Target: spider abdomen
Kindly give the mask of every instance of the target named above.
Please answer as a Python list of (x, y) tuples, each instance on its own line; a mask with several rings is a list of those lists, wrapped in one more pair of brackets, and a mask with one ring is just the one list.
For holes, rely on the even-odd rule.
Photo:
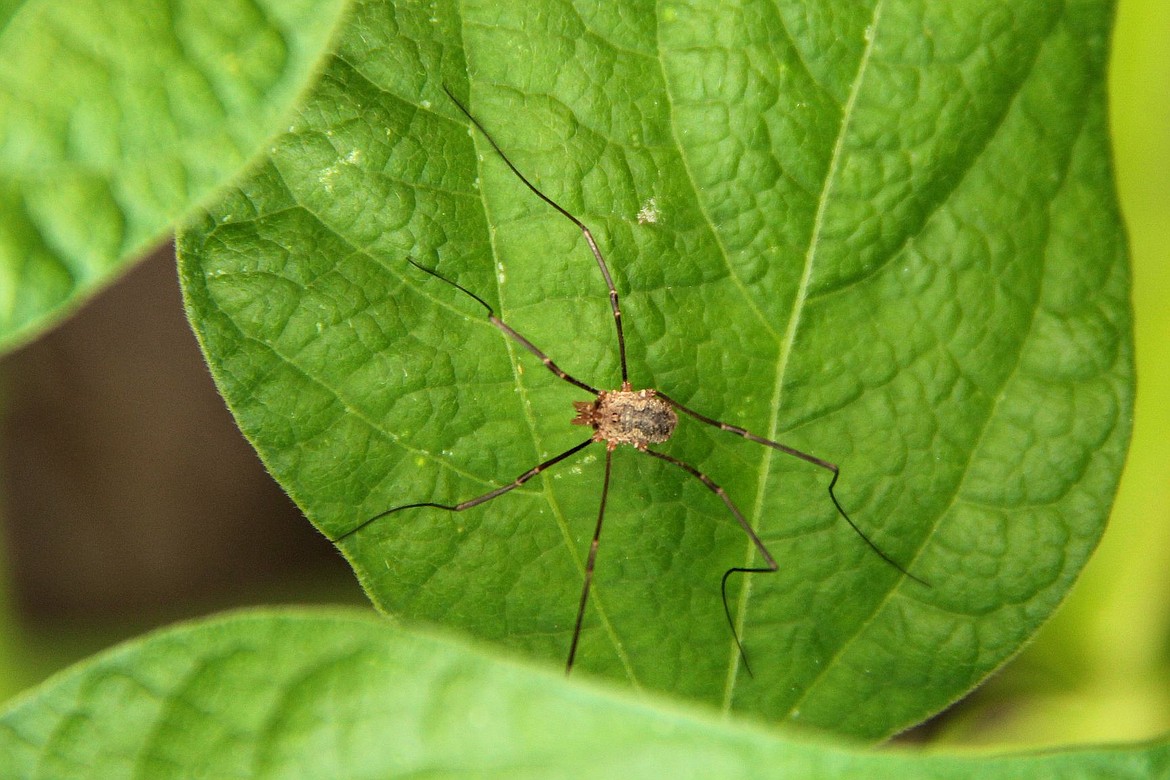
[(648, 444), (665, 442), (670, 438), (678, 422), (677, 416), (672, 406), (656, 394), (652, 389), (633, 390), (625, 383), (621, 389), (613, 391), (600, 391), (595, 401), (573, 403), (578, 415), (570, 422), (576, 425), (588, 425), (594, 428), (594, 441), (606, 441), (609, 450), (613, 450), (619, 444), (629, 444), (643, 451)]

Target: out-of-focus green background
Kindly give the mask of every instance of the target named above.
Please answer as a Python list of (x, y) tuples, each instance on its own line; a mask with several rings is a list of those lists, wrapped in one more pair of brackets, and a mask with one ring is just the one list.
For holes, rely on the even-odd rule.
[[(172, 258), (165, 250), (143, 264), (63, 327), (0, 362), (0, 506), (4, 507), (0, 547), (0, 698), (6, 698), (74, 660), (154, 626), (247, 603), (363, 600), (345, 565), (264, 475), (213, 390), (182, 317)], [(1025, 746), (1140, 740), (1170, 731), (1170, 363), (1164, 355), (1170, 328), (1170, 7), (1166, 0), (1119, 0), (1110, 85), (1119, 194), (1130, 237), (1136, 319), (1138, 391), (1133, 445), (1106, 538), (1067, 603), (1024, 653), (968, 699), (908, 737), (914, 741), (948, 745)]]

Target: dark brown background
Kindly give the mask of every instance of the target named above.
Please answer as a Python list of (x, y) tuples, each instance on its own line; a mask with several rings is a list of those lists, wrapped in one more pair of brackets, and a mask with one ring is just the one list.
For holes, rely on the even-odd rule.
[(237, 605), (282, 601), (364, 601), (347, 565), (275, 484), (237, 428), (215, 388), (183, 312), (172, 246), (161, 248), (57, 328), (1, 361), (0, 434), (4, 539), (11, 571), (12, 599), (23, 629), (51, 644), (54, 636), (93, 632), (95, 645), (156, 625)]

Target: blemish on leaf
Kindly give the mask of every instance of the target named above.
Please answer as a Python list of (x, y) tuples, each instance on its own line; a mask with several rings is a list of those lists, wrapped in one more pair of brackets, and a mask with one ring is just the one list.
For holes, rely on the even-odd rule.
[(655, 224), (660, 220), (661, 214), (656, 197), (652, 196), (643, 203), (637, 214), (637, 221), (641, 224)]

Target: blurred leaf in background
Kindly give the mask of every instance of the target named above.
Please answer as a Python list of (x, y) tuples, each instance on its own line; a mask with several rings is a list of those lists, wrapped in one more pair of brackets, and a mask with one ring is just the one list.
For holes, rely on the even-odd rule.
[(74, 1), (29, 0), (0, 17), (0, 214), (0, 348), (29, 339), (162, 240), (174, 224), (244, 166), (309, 83), (345, 6), (341, 0), (214, 1), (200, 0)]

